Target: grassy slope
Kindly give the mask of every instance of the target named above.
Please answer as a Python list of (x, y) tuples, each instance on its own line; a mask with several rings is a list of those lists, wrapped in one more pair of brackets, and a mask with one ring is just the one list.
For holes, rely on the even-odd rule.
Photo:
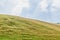
[(0, 40), (60, 40), (60, 26), (52, 24), (51, 24), (44, 22), (36, 20), (28, 19), (27, 19), (20, 17), (11, 16), (7, 15), (0, 15)]

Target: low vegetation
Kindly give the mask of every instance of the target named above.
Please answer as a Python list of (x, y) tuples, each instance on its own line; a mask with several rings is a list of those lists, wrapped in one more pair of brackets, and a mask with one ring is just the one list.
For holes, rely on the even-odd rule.
[(60, 26), (58, 25), (52, 24), (45, 22), (44, 22), (37, 20), (29, 19), (21, 17), (16, 16), (4, 15), (0, 15), (0, 40), (60, 40)]

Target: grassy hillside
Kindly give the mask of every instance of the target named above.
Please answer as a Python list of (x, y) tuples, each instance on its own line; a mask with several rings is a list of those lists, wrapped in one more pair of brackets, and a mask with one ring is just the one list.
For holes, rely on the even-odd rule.
[(0, 40), (60, 40), (60, 26), (53, 24), (51, 24), (49, 23), (36, 20), (24, 18), (15, 16), (5, 15), (0, 15)]

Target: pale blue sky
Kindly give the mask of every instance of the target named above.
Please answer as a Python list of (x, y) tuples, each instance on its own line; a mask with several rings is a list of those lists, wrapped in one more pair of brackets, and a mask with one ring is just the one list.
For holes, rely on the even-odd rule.
[(0, 0), (0, 13), (3, 14), (7, 14), (12, 15), (21, 16), (25, 17), (30, 18), (41, 20), (49, 22), (60, 22), (60, 0)]

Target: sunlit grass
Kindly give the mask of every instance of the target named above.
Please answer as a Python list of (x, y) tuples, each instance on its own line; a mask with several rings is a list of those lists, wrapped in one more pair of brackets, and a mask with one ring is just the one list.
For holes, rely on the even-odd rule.
[(15, 16), (5, 15), (0, 15), (0, 40), (60, 40), (60, 26), (48, 23), (36, 20), (24, 18)]

